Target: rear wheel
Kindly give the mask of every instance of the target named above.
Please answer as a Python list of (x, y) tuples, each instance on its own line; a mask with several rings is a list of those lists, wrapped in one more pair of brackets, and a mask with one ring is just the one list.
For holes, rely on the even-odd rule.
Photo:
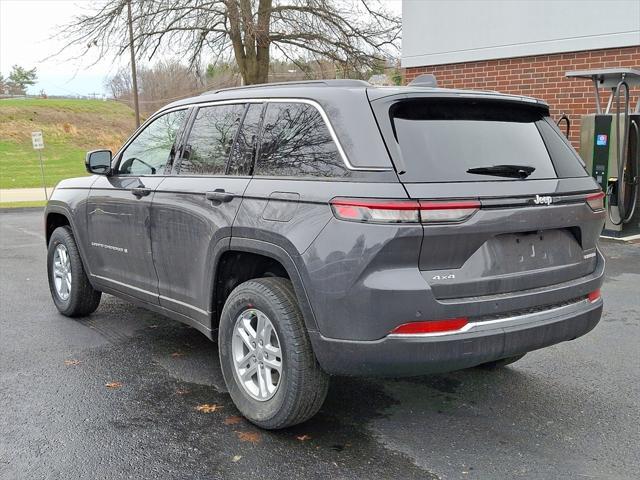
[(76, 317), (88, 315), (96, 310), (101, 298), (101, 292), (95, 290), (91, 285), (85, 272), (75, 240), (69, 227), (64, 226), (56, 229), (52, 234), (49, 242), (47, 260), (49, 286), (54, 303), (59, 311), (65, 316)]
[(328, 387), (328, 375), (320, 369), (312, 349), (290, 280), (273, 277), (247, 281), (234, 289), (226, 301), (222, 312), (219, 329), (219, 352), (222, 370), (229, 393), (236, 406), (249, 421), (263, 428), (270, 429), (284, 428), (303, 422), (316, 414), (325, 399)]
[(494, 361), (481, 364), (476, 367), (488, 370), (492, 370), (504, 367), (517, 361), (523, 358), (526, 355), (524, 354), (509, 357)]

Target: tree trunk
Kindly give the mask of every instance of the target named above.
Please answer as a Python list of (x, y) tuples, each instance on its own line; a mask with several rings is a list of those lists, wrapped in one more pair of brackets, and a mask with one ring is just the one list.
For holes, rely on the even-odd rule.
[(268, 77), (270, 57), (269, 52), (269, 26), (272, 8), (272, 0), (259, 0), (257, 23), (254, 23), (250, 0), (240, 0), (239, 6), (237, 0), (227, 0), (226, 4), (227, 8), (230, 31), (230, 37), (234, 50), (235, 58), (245, 85), (268, 83)]
[(270, 50), (269, 31), (272, 9), (272, 0), (260, 0), (259, 4), (255, 40), (256, 38), (256, 83), (267, 83), (269, 70), (270, 58)]

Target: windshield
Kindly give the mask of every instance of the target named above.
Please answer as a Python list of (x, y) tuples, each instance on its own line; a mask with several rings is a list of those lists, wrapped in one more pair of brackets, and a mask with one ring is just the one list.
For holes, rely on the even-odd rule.
[[(437, 182), (492, 181), (500, 180), (519, 181), (523, 179), (553, 179), (558, 177), (547, 146), (540, 131), (540, 125), (546, 122), (541, 110), (525, 105), (521, 106), (514, 103), (465, 99), (430, 99), (418, 98), (393, 104), (389, 111), (394, 132), (401, 151), (406, 170), (401, 176), (403, 182)], [(517, 175), (518, 170), (530, 172), (526, 175)], [(505, 171), (505, 165), (515, 173)], [(579, 165), (578, 160), (572, 157), (572, 161)], [(571, 153), (570, 147), (563, 147)]]

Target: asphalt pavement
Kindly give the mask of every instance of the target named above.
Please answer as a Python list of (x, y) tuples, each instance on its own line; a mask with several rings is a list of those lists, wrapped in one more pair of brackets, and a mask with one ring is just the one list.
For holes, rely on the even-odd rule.
[(326, 403), (315, 419), (294, 428), (276, 432), (262, 431), (240, 418), (224, 388), (215, 345), (193, 329), (106, 295), (96, 313), (78, 321), (57, 314), (47, 287), (42, 213), (34, 210), (0, 214), (0, 479), (156, 479), (353, 479), (516, 479), (637, 479), (640, 475), (640, 245), (601, 244), (608, 261), (604, 288), (605, 312), (602, 322), (585, 337), (532, 353), (512, 366), (493, 372), (478, 369), (400, 380), (333, 378)]

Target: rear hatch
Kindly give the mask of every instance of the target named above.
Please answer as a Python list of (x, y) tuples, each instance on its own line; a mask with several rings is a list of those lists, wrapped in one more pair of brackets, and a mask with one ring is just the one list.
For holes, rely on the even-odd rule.
[[(437, 299), (446, 299), (499, 294), (537, 288), (569, 281), (593, 272), (597, 263), (596, 244), (604, 218), (598, 186), (587, 173), (581, 160), (550, 118), (546, 104), (530, 100), (492, 95), (417, 93), (385, 96), (371, 100), (372, 107), (399, 178), (411, 199), (419, 200), (422, 206), (423, 239), (419, 260), (420, 269)], [(444, 216), (430, 213), (442, 209), (451, 213)]]

